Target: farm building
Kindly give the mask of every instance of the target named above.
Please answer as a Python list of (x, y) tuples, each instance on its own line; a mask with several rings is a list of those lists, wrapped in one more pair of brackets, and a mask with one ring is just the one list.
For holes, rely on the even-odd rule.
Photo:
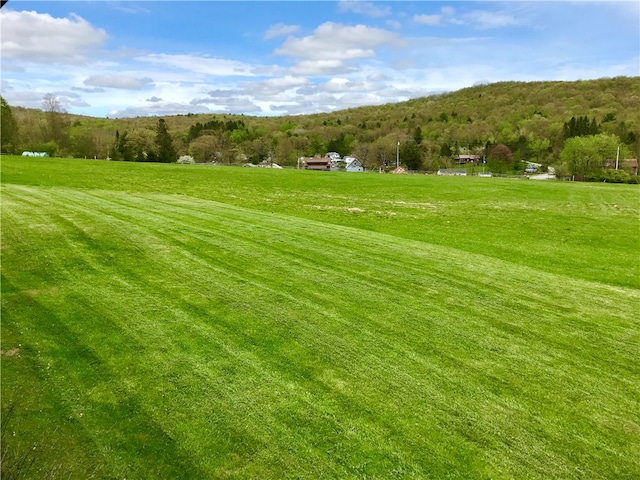
[(456, 160), (459, 164), (472, 163), (477, 163), (481, 160), (481, 156), (479, 155), (474, 155), (467, 154), (463, 155), (459, 155)]
[[(638, 159), (632, 158), (634, 159), (622, 159), (617, 162), (617, 168), (621, 169), (625, 171), (629, 174), (634, 176), (638, 176)], [(616, 169), (616, 160), (609, 159), (604, 161), (604, 167), (610, 169)]]
[(329, 171), (331, 166), (331, 158), (325, 157), (316, 156), (314, 157), (302, 157), (299, 159), (299, 163), (302, 163), (304, 169), (312, 170)]

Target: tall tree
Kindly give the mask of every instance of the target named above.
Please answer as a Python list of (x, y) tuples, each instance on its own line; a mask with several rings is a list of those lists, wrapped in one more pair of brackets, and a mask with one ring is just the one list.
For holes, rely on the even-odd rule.
[(418, 144), (414, 141), (408, 141), (403, 143), (400, 149), (399, 153), (401, 162), (406, 165), (409, 170), (420, 170), (422, 167), (422, 153)]
[(160, 117), (156, 130), (156, 137), (155, 141), (156, 151), (156, 161), (163, 163), (171, 163), (177, 160), (177, 154), (172, 142), (172, 139), (169, 133), (165, 120)]
[(423, 136), (422, 130), (420, 126), (417, 126), (414, 130), (413, 134), (413, 138), (416, 144), (419, 145), (421, 144), (424, 137)]
[(487, 159), (487, 166), (493, 171), (497, 173), (505, 173), (511, 169), (513, 164), (513, 154), (510, 148), (503, 144), (498, 144), (490, 150)]
[(4, 98), (0, 95), (0, 108), (1, 112), (0, 125), (0, 151), (4, 153), (14, 153), (17, 146), (16, 145), (18, 138), (18, 128), (17, 123), (13, 115), (11, 108)]
[(57, 97), (53, 93), (48, 93), (43, 96), (42, 104), (42, 108), (45, 113), (49, 130), (50, 139), (56, 143), (61, 148), (65, 148), (69, 145), (68, 134), (65, 130), (66, 125), (65, 124), (63, 115), (66, 111)]

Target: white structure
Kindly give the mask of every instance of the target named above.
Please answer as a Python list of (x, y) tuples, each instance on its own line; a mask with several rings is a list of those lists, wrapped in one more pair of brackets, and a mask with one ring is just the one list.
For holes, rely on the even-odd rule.
[(330, 159), (330, 170), (335, 171), (359, 172), (363, 172), (364, 170), (362, 163), (355, 157), (351, 156), (347, 156), (343, 158), (332, 156), (334, 157), (330, 157), (328, 153), (325, 157)]
[(531, 162), (527, 162), (527, 167), (526, 165), (525, 172), (528, 173), (536, 173), (538, 170), (542, 165), (537, 163)]
[(437, 171), (437, 175), (452, 176), (467, 176), (467, 171), (464, 169), (440, 169)]
[(22, 156), (34, 157), (49, 157), (49, 154), (46, 152), (37, 152), (23, 151), (22, 154)]
[(342, 160), (345, 164), (345, 170), (348, 172), (363, 172), (364, 170), (362, 163), (355, 157), (351, 156), (347, 156)]

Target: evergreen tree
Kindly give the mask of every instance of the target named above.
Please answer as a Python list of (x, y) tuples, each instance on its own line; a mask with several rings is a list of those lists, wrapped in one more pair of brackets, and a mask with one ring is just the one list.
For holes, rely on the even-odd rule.
[(420, 170), (422, 167), (422, 153), (418, 144), (414, 141), (410, 141), (403, 143), (400, 149), (400, 158), (403, 164), (405, 164), (409, 170)]
[(120, 161), (122, 160), (122, 156), (119, 150), (120, 140), (120, 135), (118, 129), (117, 131), (116, 129), (115, 140), (112, 146), (110, 147), (109, 152), (109, 158), (114, 161)]
[(109, 155), (111, 160), (118, 161), (134, 161), (133, 150), (131, 145), (127, 137), (127, 133), (126, 131), (121, 134), (116, 130), (116, 137), (115, 141), (110, 150)]
[(419, 126), (417, 127), (416, 127), (413, 133), (413, 138), (416, 144), (419, 145), (421, 144), (423, 139), (423, 135), (422, 130), (420, 126)]
[(452, 157), (453, 153), (451, 146), (447, 143), (445, 143), (441, 145), (440, 152), (440, 156), (445, 158), (449, 158)]
[(577, 118), (573, 117), (567, 122), (564, 123), (563, 130), (565, 140), (569, 138), (593, 135), (596, 135), (601, 132), (601, 128), (597, 123), (595, 116), (590, 122), (586, 115)]
[(163, 163), (171, 163), (176, 161), (177, 154), (172, 142), (172, 139), (169, 133), (165, 120), (161, 118), (158, 120), (158, 124), (156, 130), (156, 161)]

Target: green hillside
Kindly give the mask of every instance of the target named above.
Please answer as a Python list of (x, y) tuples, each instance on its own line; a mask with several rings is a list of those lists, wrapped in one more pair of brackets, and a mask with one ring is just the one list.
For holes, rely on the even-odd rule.
[[(257, 162), (269, 158), (283, 165), (295, 165), (299, 156), (324, 154), (328, 151), (357, 155), (368, 166), (378, 166), (395, 159), (397, 142), (404, 146), (417, 142), (415, 168), (430, 170), (451, 166), (458, 154), (487, 154), (492, 146), (505, 143), (512, 150), (516, 161), (525, 160), (545, 164), (556, 164), (566, 139), (565, 125), (573, 119), (585, 117), (598, 132), (616, 136), (628, 155), (637, 158), (640, 144), (640, 77), (618, 77), (574, 82), (505, 82), (468, 88), (458, 91), (392, 104), (364, 107), (323, 114), (280, 117), (254, 117), (239, 115), (184, 115), (165, 117), (178, 155), (191, 154), (198, 162), (242, 163), (249, 161)], [(116, 142), (116, 133), (127, 135), (127, 154), (130, 159), (146, 159), (147, 152), (153, 151), (157, 119), (152, 117), (112, 119), (100, 119), (13, 107), (18, 132), (11, 142), (3, 140), (3, 151), (49, 150), (53, 155), (106, 158)], [(402, 158), (415, 154), (408, 151)]]
[(297, 478), (632, 479), (640, 476), (639, 357), (638, 199), (636, 186), (413, 175), (409, 176), (161, 164), (5, 157), (2, 163), (2, 478)]

